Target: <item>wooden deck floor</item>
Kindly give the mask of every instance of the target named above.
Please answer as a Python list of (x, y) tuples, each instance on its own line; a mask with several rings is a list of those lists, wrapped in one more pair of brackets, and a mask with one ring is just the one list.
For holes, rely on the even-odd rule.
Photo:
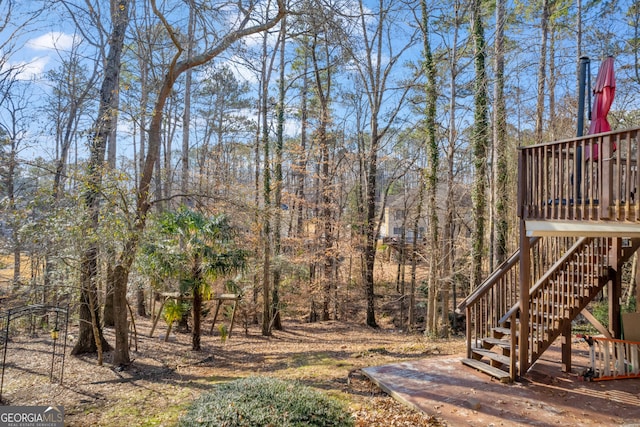
[(578, 375), (588, 364), (588, 347), (586, 343), (575, 343), (573, 351), (573, 372), (569, 374), (561, 373), (559, 348), (555, 345), (544, 354), (529, 372), (525, 380), (511, 384), (504, 384), (461, 364), (461, 357), (440, 357), (367, 368), (362, 371), (384, 390), (395, 398), (411, 407), (442, 419), (449, 426), (520, 426), (524, 425), (543, 426), (571, 425), (578, 426), (624, 425), (629, 426), (640, 426), (640, 379), (591, 382), (584, 382)]

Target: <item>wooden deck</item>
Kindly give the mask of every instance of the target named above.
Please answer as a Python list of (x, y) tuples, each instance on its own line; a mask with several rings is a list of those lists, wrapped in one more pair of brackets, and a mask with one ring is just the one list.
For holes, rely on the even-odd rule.
[(551, 426), (562, 425), (603, 426), (622, 425), (631, 426), (640, 424), (640, 380), (625, 380), (594, 382), (583, 381), (579, 374), (589, 366), (589, 348), (585, 342), (576, 343), (574, 353), (574, 368), (572, 373), (562, 373), (560, 362), (560, 343), (556, 342), (524, 377), (522, 382), (509, 384), (502, 383), (474, 369), (461, 367), (462, 358), (455, 356), (440, 356), (362, 369), (363, 373), (388, 394), (408, 406), (433, 416), (449, 426)]
[[(637, 168), (639, 158), (638, 143), (640, 128), (605, 133), (562, 141), (520, 148), (519, 155), (518, 199), (519, 217), (527, 223), (534, 221), (556, 223), (573, 222), (573, 235), (582, 236), (579, 227), (586, 231), (590, 223), (623, 223), (639, 225), (633, 232), (640, 233), (640, 201), (637, 192), (640, 187), (640, 177)], [(633, 231), (628, 227), (627, 232)]]

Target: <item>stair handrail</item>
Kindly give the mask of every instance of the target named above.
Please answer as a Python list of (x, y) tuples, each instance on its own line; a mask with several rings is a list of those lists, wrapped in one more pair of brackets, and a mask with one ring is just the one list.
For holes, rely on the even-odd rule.
[[(530, 288), (527, 300), (528, 302), (535, 293), (539, 291), (549, 279), (552, 276), (560, 269), (564, 268), (570, 257), (571, 257), (591, 241), (594, 239), (591, 237), (581, 237), (571, 246), (560, 259), (554, 263), (552, 267), (547, 270), (534, 285), (534, 286)], [(520, 304), (518, 303), (513, 306), (499, 321), (500, 324), (504, 324), (514, 315), (520, 310)]]
[[(494, 287), (495, 283), (513, 268), (520, 260), (520, 249), (517, 249), (509, 258), (502, 263), (484, 280), (482, 284), (473, 291), (457, 306), (456, 311), (457, 313), (461, 313), (468, 307), (474, 304), (490, 290)], [(529, 240), (532, 247), (540, 240), (540, 237), (531, 237)]]

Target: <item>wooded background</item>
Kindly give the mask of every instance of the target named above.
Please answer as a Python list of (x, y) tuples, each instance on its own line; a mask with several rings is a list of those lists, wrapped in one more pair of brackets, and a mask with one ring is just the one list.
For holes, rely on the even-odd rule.
[[(294, 1), (114, 0), (107, 2), (74, 0), (16, 2), (0, 1), (0, 104), (1, 242), (14, 276), (1, 290), (25, 303), (72, 303), (82, 320), (75, 353), (105, 349), (101, 326), (116, 326), (116, 363), (128, 362), (126, 301), (137, 302), (138, 315), (148, 314), (152, 292), (178, 291), (199, 298), (222, 292), (242, 292), (246, 316), (262, 324), (263, 335), (283, 326), (282, 315), (305, 315), (309, 320), (356, 319), (375, 327), (379, 293), (391, 292), (398, 302), (397, 325), (404, 330), (423, 328), (431, 335), (448, 335), (453, 301), (464, 296), (517, 246), (515, 191), (517, 146), (576, 137), (579, 57), (590, 56), (592, 81), (603, 58), (615, 56), (617, 91), (609, 121), (614, 129), (638, 126), (640, 1), (426, 1)], [(386, 210), (392, 202), (402, 210), (395, 240), (379, 234)], [(378, 273), (385, 268), (393, 272), (391, 281)]]

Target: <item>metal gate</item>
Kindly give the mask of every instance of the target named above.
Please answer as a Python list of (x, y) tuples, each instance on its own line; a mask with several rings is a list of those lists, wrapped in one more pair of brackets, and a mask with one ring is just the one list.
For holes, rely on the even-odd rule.
[(28, 323), (29, 333), (34, 335), (37, 327), (36, 320), (46, 317), (46, 322), (49, 328), (49, 332), (51, 344), (51, 362), (49, 372), (50, 382), (63, 383), (64, 363), (67, 342), (68, 322), (68, 306), (57, 306), (38, 304), (25, 306), (8, 309), (0, 313), (0, 348), (2, 360), (0, 379), (0, 404), (2, 401), (2, 395), (6, 366), (7, 354), (11, 347), (10, 342), (11, 323), (20, 318), (28, 316)]

